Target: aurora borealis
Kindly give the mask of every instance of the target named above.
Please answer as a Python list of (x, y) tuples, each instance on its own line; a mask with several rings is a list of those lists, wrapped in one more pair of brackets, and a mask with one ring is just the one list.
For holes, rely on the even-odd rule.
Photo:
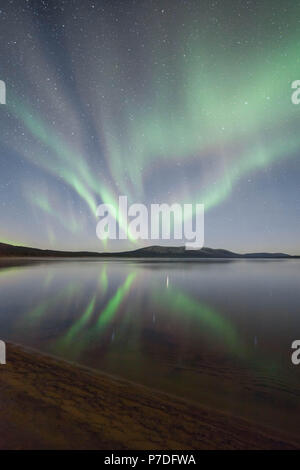
[[(107, 248), (96, 237), (96, 207), (102, 202), (115, 204), (120, 195), (126, 195), (131, 203), (205, 203), (205, 245), (241, 251), (284, 251), (300, 254), (298, 239), (300, 227), (300, 133), (300, 107), (291, 103), (291, 83), (300, 78), (300, 5), (298, 1), (187, 1), (181, 0), (133, 1), (22, 1), (12, 0), (0, 6), (0, 79), (6, 82), (7, 104), (0, 106), (0, 241), (46, 248), (102, 251)], [(131, 248), (141, 243), (108, 242), (108, 249)]]

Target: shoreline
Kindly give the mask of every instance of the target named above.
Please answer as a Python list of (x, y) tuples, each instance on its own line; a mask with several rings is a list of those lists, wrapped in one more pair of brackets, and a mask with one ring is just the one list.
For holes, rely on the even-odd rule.
[(7, 343), (7, 365), (0, 365), (0, 449), (97, 449), (112, 450), (165, 449), (169, 450), (228, 449), (293, 449), (300, 448), (299, 443), (275, 430), (258, 425), (241, 418), (203, 407), (168, 394), (72, 363), (11, 343)]

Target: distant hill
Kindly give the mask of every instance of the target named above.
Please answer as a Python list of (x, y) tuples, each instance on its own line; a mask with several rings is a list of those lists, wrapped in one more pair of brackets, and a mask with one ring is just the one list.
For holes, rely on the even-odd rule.
[(8, 244), (0, 243), (0, 257), (73, 257), (96, 257), (102, 255), (98, 253), (88, 252), (74, 252), (66, 251), (46, 250), (28, 247), (16, 246)]
[(255, 253), (241, 254), (227, 250), (223, 249), (215, 249), (204, 247), (199, 250), (185, 250), (185, 247), (173, 247), (155, 246), (151, 246), (128, 252), (127, 253), (128, 255), (142, 257), (169, 257), (210, 258), (290, 258), (291, 256), (287, 254), (283, 253)]
[(226, 259), (269, 258), (273, 259), (286, 258), (299, 258), (283, 253), (256, 253), (240, 254), (223, 249), (214, 249), (205, 247), (199, 250), (185, 250), (185, 247), (175, 247), (153, 246), (143, 248), (131, 251), (116, 253), (102, 253), (82, 251), (78, 252), (45, 250), (27, 247), (23, 247), (0, 243), (0, 257), (5, 258), (3, 257), (40, 258), (85, 258), (90, 257), (94, 258), (103, 257), (109, 257), (152, 258), (222, 258)]

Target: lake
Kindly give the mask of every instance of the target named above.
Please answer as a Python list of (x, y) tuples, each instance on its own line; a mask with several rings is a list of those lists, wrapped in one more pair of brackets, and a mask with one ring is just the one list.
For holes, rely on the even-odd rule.
[(300, 260), (110, 260), (83, 260), (35, 261), (26, 265), (4, 266), (0, 269), (0, 339), (15, 342), (92, 368), (183, 397), (189, 400), (280, 429), (286, 433), (299, 436), (298, 414), (300, 410), (300, 368), (291, 363), (291, 343), (300, 337)]

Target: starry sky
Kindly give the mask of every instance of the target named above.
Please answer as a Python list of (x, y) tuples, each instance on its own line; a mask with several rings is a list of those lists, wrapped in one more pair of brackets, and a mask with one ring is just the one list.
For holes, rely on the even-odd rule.
[(300, 254), (300, 107), (291, 103), (291, 82), (300, 79), (300, 1), (208, 0), (46, 1), (0, 0), (0, 79), (5, 81), (7, 89), (7, 104), (0, 107), (0, 241), (35, 247), (77, 250), (133, 249), (152, 242), (101, 242), (96, 236), (96, 207), (102, 202), (116, 205), (119, 195), (126, 195), (130, 203), (205, 203), (205, 246), (241, 251), (281, 251)]

